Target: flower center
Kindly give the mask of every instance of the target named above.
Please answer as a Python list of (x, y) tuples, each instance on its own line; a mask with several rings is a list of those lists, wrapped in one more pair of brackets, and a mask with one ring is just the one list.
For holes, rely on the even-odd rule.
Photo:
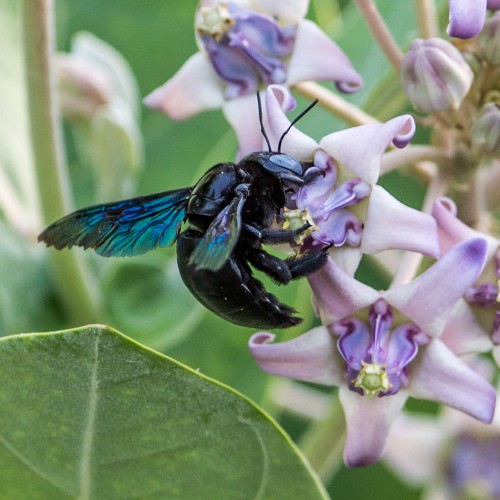
[(350, 389), (368, 397), (378, 397), (396, 394), (402, 386), (406, 386), (409, 381), (409, 365), (418, 353), (419, 346), (428, 342), (429, 338), (415, 325), (411, 323), (392, 328), (393, 316), (393, 310), (383, 299), (379, 299), (368, 311), (368, 323), (352, 316), (344, 318), (333, 325), (331, 330), (333, 334), (338, 336), (338, 349), (346, 364), (347, 380)]
[(285, 61), (290, 55), (295, 41), (296, 25), (281, 27), (273, 17), (243, 8), (230, 2), (220, 2), (212, 7), (200, 7), (197, 15), (196, 28), (215, 72), (227, 84), (225, 96), (229, 99), (255, 93), (262, 84), (285, 83), (287, 69)]
[(301, 245), (305, 239), (319, 228), (315, 225), (314, 221), (307, 208), (303, 209), (294, 209), (292, 210), (285, 208), (284, 213), (283, 229), (294, 231), (299, 229), (307, 223), (310, 224), (309, 228), (301, 232), (295, 238), (296, 245)]
[(386, 370), (386, 366), (373, 363), (367, 363), (362, 360), (362, 367), (359, 371), (357, 377), (352, 381), (355, 387), (362, 389), (365, 395), (371, 398), (377, 396), (381, 392), (387, 392), (392, 388)]
[(201, 35), (210, 35), (219, 42), (222, 38), (235, 23), (230, 14), (227, 4), (222, 2), (210, 7), (200, 7), (199, 12), (200, 16), (196, 23), (196, 28)]
[(338, 182), (338, 166), (335, 160), (322, 150), (318, 150), (314, 157), (314, 166), (324, 174), (313, 181), (299, 188), (296, 197), (296, 206), (301, 209), (307, 208), (317, 227), (311, 236), (310, 245), (332, 245), (336, 247), (347, 245), (355, 247), (360, 245), (363, 223), (351, 209), (370, 196), (372, 186), (359, 178), (350, 179), (343, 182)]

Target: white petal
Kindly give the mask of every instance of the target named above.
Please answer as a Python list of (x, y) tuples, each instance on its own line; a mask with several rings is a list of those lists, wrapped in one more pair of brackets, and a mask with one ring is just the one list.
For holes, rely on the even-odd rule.
[(260, 129), (260, 125), (258, 115), (257, 101), (255, 95), (253, 94), (226, 101), (223, 106), (223, 112), (227, 120), (232, 127), (237, 137), (239, 146), (237, 157), (238, 161), (245, 156), (253, 152), (258, 151), (267, 150), (267, 146), (263, 146), (263, 136)]
[(208, 58), (204, 53), (198, 52), (189, 58), (175, 75), (164, 84), (145, 97), (143, 101), (145, 105), (158, 110), (175, 120), (184, 120), (202, 111), (221, 107), (224, 101), (223, 90), (223, 84), (214, 71)]
[(400, 142), (402, 136), (407, 137), (413, 134), (415, 127), (414, 119), (409, 115), (402, 115), (382, 124), (373, 124), (354, 127), (328, 135), (321, 140), (319, 146), (354, 174), (369, 183), (375, 184), (379, 176), (382, 155), (390, 143), (397, 138)]
[(281, 25), (294, 24), (298, 23), (306, 15), (309, 5), (309, 0), (289, 0), (285, 1), (281, 0), (249, 0), (249, 7), (261, 12), (268, 14), (276, 18)]
[(340, 385), (343, 381), (343, 370), (344, 364), (337, 351), (335, 342), (325, 327), (316, 327), (305, 334), (286, 342), (272, 344), (270, 343), (276, 337), (272, 334), (264, 332), (254, 334), (249, 340), (249, 348), (260, 368), (269, 373), (285, 377), (328, 385)]
[(380, 186), (375, 185), (369, 199), (361, 245), (361, 250), (365, 253), (371, 254), (390, 249), (399, 249), (419, 252), (435, 258), (439, 257), (439, 248), (436, 222), (431, 216), (407, 206), (401, 203)]
[(465, 240), (477, 237), (481, 237), (486, 239), (488, 246), (487, 259), (491, 258), (499, 245), (499, 240), (491, 236), (472, 229), (461, 221), (457, 216), (457, 208), (454, 201), (446, 197), (441, 197), (433, 204), (432, 215), (438, 223), (438, 233), (441, 253), (445, 253), (454, 245)]
[(418, 356), (418, 362), (413, 362), (408, 391), (415, 398), (429, 400), (448, 405), (461, 411), (483, 422), (488, 423), (492, 421), (495, 408), (496, 394), (494, 388), (484, 379), (454, 354), (439, 339), (435, 339), (421, 349)]
[[(289, 92), (286, 88), (278, 85), (270, 85), (266, 91), (266, 111), (267, 125), (266, 129), (273, 151), (277, 150), (280, 139), (289, 126), (291, 121), (284, 113), (294, 108), (296, 103)], [(283, 141), (282, 151), (294, 157), (300, 161), (307, 161), (311, 160), (318, 146), (317, 142), (293, 126)]]
[(319, 80), (338, 82), (342, 90), (355, 91), (362, 87), (362, 80), (360, 76), (354, 69), (350, 61), (340, 48), (313, 22), (306, 19), (299, 23), (296, 39), (287, 74), (287, 85), (291, 86), (302, 81)]
[(351, 314), (359, 309), (367, 307), (375, 302), (380, 298), (380, 294), (372, 288), (354, 279), (347, 274), (330, 258), (324, 266), (318, 271), (308, 276), (308, 280), (314, 295), (314, 303), (323, 324), (328, 325), (335, 321)]
[(437, 336), (441, 334), (450, 313), (458, 300), (475, 281), (483, 268), (486, 249), (486, 242), (482, 239), (473, 239), (454, 247), (420, 276), (404, 286), (390, 289), (382, 293), (382, 297), (389, 303), (401, 311), (426, 333), (432, 336)]
[(407, 396), (403, 390), (394, 395), (381, 398), (368, 398), (350, 390), (344, 385), (339, 388), (339, 397), (344, 410), (347, 430), (346, 441), (344, 451), (344, 462), (349, 467), (365, 466), (372, 464), (381, 458), (385, 450), (391, 426), (405, 404)]
[(475, 314), (465, 300), (460, 299), (452, 310), (440, 339), (453, 352), (458, 355), (462, 355), (474, 353), (486, 352), (490, 351), (492, 347), (492, 343), (488, 334), (479, 322)]

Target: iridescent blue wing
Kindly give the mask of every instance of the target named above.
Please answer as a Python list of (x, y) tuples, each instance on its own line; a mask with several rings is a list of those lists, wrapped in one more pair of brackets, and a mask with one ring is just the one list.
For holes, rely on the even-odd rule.
[(75, 246), (94, 249), (98, 254), (107, 257), (113, 256), (118, 257), (139, 255), (159, 247), (171, 246), (176, 240), (186, 213), (186, 208), (192, 188), (186, 188), (88, 207), (72, 213), (53, 223), (38, 236), (38, 240), (58, 249)]
[(242, 194), (239, 197), (235, 197), (230, 204), (223, 209), (214, 219), (192, 253), (189, 262), (190, 265), (195, 265), (195, 269), (207, 269), (213, 271), (219, 270), (224, 264), (232, 252), (241, 232), (241, 212), (246, 196)]

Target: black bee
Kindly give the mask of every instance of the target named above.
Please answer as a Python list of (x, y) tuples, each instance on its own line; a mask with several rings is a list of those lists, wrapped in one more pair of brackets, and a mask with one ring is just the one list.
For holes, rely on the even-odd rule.
[[(321, 268), (326, 262), (328, 254), (326, 249), (310, 252), (283, 260), (262, 249), (262, 244), (294, 243), (297, 237), (308, 228), (308, 223), (297, 230), (287, 230), (274, 227), (282, 218), (287, 192), (310, 182), (316, 177), (306, 164), (280, 152), (282, 139), (290, 129), (316, 102), (312, 104), (297, 117), (281, 137), (277, 152), (273, 152), (263, 126), (260, 99), (258, 95), (259, 114), (261, 129), (270, 151), (252, 153), (237, 163), (221, 163), (210, 168), (194, 186), (80, 209), (53, 223), (39, 235), (38, 240), (58, 249), (75, 246), (94, 249), (98, 254), (107, 257), (136, 256), (159, 247), (171, 246), (177, 240), (177, 262), (182, 279), (193, 295), (207, 308), (224, 319), (239, 325), (262, 329), (284, 328), (301, 323), (301, 318), (294, 316), (295, 310), (282, 303), (255, 278), (249, 264), (262, 271), (279, 284), (286, 284), (291, 280), (307, 275)], [(186, 220), (188, 228), (180, 233), (181, 225)]]

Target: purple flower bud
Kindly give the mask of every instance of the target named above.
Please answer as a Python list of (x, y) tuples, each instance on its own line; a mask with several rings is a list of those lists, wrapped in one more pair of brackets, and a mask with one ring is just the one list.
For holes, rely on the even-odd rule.
[(462, 101), (470, 89), (473, 78), (473, 73), (461, 54), (456, 48), (447, 41), (437, 38), (424, 39), (417, 39), (413, 41), (408, 52), (404, 58), (401, 67), (401, 76), (402, 84), (416, 109), (427, 112), (436, 112), (459, 108)]
[(500, 65), (500, 12), (497, 12), (487, 20), (481, 33), (478, 39), (483, 55), (488, 62), (494, 65)]
[(478, 151), (495, 156), (500, 156), (500, 107), (494, 103), (486, 103), (481, 109), (475, 121), (472, 126), (471, 131), (472, 140), (473, 144)]

